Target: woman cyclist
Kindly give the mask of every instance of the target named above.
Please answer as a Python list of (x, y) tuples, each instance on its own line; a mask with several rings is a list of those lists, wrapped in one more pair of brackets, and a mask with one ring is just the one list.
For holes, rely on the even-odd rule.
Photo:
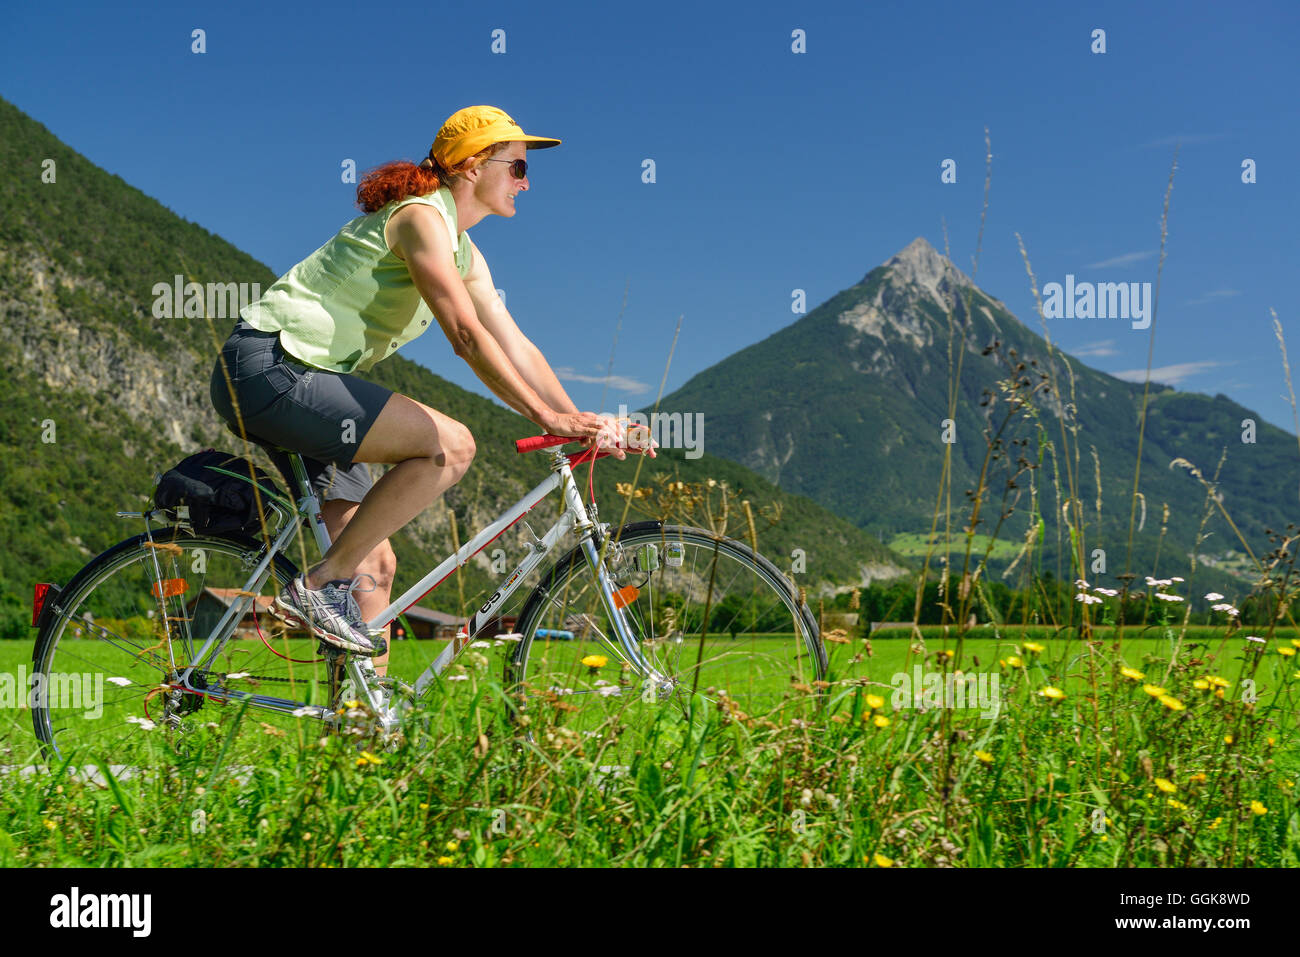
[[(435, 319), (458, 354), (498, 397), (546, 432), (612, 445), (618, 458), (625, 458), (609, 419), (577, 410), (543, 355), (520, 330), (497, 294), (486, 261), (466, 231), (488, 215), (515, 216), (516, 195), (529, 188), (525, 150), (555, 147), (560, 140), (528, 135), (504, 111), (478, 105), (455, 112), (442, 127), (421, 164), (398, 161), (368, 172), (358, 186), (358, 206), (364, 213), (274, 283), (258, 301), (245, 307), (212, 372), (212, 403), (226, 421), (252, 439), (303, 453), (332, 543), (321, 561), (293, 580), (276, 599), (277, 615), (307, 621), (320, 639), (352, 652), (375, 656), (382, 672), (387, 646), (370, 636), (364, 623), (389, 605), (396, 560), (388, 539), (463, 477), (475, 454), (475, 440), (465, 425), (415, 400), (355, 376), (424, 332)], [(393, 464), (376, 484), (363, 463)], [(373, 581), (371, 589), (352, 588), (365, 575)]]

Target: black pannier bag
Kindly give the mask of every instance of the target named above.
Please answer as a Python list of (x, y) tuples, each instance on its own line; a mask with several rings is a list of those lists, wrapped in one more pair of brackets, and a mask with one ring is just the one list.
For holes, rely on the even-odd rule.
[[(171, 519), (190, 526), (198, 534), (217, 534), (234, 532), (259, 533), (261, 528), (255, 493), (249, 479), (256, 481), (262, 490), (262, 507), (269, 523), (272, 517), (269, 496), (282, 494), (270, 475), (243, 458), (211, 448), (187, 457), (162, 476), (154, 494), (155, 506), (168, 514)], [(223, 469), (243, 478), (215, 471), (212, 467)], [(185, 512), (181, 508), (188, 508), (188, 519)]]

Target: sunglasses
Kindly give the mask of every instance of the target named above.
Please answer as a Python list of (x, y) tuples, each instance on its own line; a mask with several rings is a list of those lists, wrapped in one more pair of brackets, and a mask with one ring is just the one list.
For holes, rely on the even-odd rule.
[(493, 159), (490, 158), (485, 161), (508, 163), (511, 165), (511, 173), (515, 179), (522, 179), (526, 176), (528, 165), (526, 161), (522, 159), (509, 160)]

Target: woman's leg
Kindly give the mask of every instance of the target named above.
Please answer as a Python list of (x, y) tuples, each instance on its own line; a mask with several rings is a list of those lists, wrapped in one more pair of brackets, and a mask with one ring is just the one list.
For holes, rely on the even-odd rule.
[[(308, 570), (307, 586), (316, 590), (331, 580), (354, 578), (360, 566), (385, 540), (432, 504), (444, 492), (461, 479), (472, 462), (476, 449), (472, 435), (462, 423), (403, 395), (393, 394), (362, 440), (353, 461), (393, 464), (349, 517), (336, 538), (331, 527), (332, 544), (322, 561)], [(354, 592), (361, 603), (365, 593)]]
[[(363, 619), (369, 621), (385, 609), (391, 602), (391, 591), (396, 563), (396, 558), (389, 542), (385, 538), (360, 563), (354, 573), (358, 576), (368, 574), (374, 578), (375, 584), (373, 590), (367, 591), (357, 590), (353, 592), (356, 599)], [(332, 542), (337, 540), (358, 509), (360, 503), (339, 499), (334, 499), (323, 503), (322, 514)], [(377, 673), (382, 676), (386, 673), (388, 653), (373, 659)], [(383, 633), (386, 642), (389, 638), (392, 626), (385, 626)]]

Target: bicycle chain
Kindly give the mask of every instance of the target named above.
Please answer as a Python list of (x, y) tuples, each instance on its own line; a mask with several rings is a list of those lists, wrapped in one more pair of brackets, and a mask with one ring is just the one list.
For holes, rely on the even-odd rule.
[[(306, 683), (307, 679), (293, 679), (288, 677), (276, 676), (265, 676), (246, 674), (241, 674), (241, 678), (235, 680), (248, 680), (278, 682), (282, 682), (287, 683), (295, 681)], [(203, 676), (206, 679), (214, 675), (214, 674), (224, 679), (226, 675), (222, 673), (216, 673), (204, 671), (195, 672), (195, 674)], [(314, 683), (323, 684), (329, 684), (328, 679), (316, 679)], [(178, 688), (174, 690), (185, 691), (186, 689), (182, 688)]]

